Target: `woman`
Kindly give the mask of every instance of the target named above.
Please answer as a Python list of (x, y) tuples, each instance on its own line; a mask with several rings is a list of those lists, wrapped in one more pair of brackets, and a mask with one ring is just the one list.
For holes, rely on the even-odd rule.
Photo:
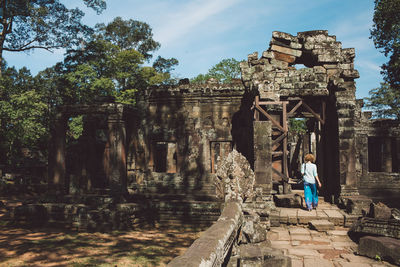
[(318, 186), (321, 187), (321, 184), (319, 178), (318, 179), (317, 169), (316, 165), (313, 163), (315, 159), (313, 155), (311, 154), (307, 154), (304, 159), (305, 159), (305, 163), (302, 164), (301, 168), (301, 172), (303, 177), (304, 183), (304, 190), (305, 202), (308, 210), (311, 211), (314, 207), (316, 210), (318, 203), (318, 195), (316, 185), (316, 181), (318, 182)]

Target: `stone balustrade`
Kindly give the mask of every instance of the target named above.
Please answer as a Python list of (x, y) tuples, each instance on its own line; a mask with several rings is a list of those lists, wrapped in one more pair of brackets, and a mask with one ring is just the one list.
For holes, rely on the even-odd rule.
[(171, 267), (194, 266), (220, 266), (224, 261), (238, 236), (238, 234), (243, 222), (243, 215), (242, 208), (239, 202), (226, 202), (221, 215), (217, 221), (200, 236), (188, 249), (183, 255), (176, 257), (167, 265)]

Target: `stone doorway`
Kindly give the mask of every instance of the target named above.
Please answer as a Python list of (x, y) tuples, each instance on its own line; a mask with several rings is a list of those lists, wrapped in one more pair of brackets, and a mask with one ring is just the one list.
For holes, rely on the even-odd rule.
[[(254, 120), (254, 166), (256, 177), (256, 182), (265, 194), (271, 194), (273, 181), (280, 179), (284, 184), (284, 192), (289, 191), (287, 183), (291, 177), (290, 150), (287, 137), (289, 132), (288, 121), (289, 117), (310, 118), (308, 128), (312, 130), (310, 139), (314, 139), (316, 144), (315, 149), (308, 149), (317, 154), (317, 163), (324, 187), (325, 196), (335, 200), (342, 195), (358, 194), (357, 187), (355, 145), (355, 113), (356, 107), (354, 79), (359, 77), (358, 71), (354, 69), (354, 63), (355, 52), (353, 48), (343, 49), (341, 43), (336, 40), (336, 36), (328, 35), (327, 31), (316, 31), (300, 32), (295, 36), (280, 32), (273, 32), (271, 41), (268, 50), (263, 52), (259, 59), (257, 52), (248, 55), (248, 62), (241, 62), (242, 79), (247, 90), (255, 96), (253, 109), (256, 110)], [(304, 68), (295, 68), (302, 64)]]
[[(281, 101), (269, 101), (265, 99), (260, 99), (260, 96), (256, 96), (254, 103), (254, 117), (255, 121), (269, 121), (271, 129), (271, 143), (269, 156), (271, 159), (272, 183), (275, 184), (283, 183), (283, 193), (286, 194), (290, 191), (290, 183), (295, 184), (301, 181), (301, 175), (299, 172), (305, 154), (311, 153), (315, 155), (319, 173), (323, 173), (325, 153), (323, 143), (325, 139), (326, 111), (326, 98), (307, 98), (293, 97), (285, 99)], [(321, 179), (324, 185), (326, 179)], [(333, 154), (338, 151), (330, 151)], [(325, 191), (325, 185), (321, 190)]]

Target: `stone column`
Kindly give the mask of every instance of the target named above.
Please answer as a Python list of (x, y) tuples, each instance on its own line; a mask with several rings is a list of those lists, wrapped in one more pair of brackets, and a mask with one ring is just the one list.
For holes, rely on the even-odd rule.
[(127, 189), (127, 183), (126, 152), (125, 144), (126, 140), (126, 133), (125, 124), (122, 118), (123, 106), (118, 104), (116, 107), (116, 112), (108, 115), (108, 119), (107, 123), (108, 127), (108, 139), (107, 144), (109, 148), (107, 155), (104, 155), (108, 161), (108, 165), (105, 169), (106, 177), (112, 194), (117, 194), (124, 193)]
[(358, 195), (357, 185), (358, 185), (356, 170), (356, 155), (355, 132), (355, 119), (354, 121), (356, 104), (353, 95), (355, 91), (354, 81), (346, 87), (347, 91), (336, 92), (337, 100), (336, 107), (337, 105), (338, 123), (339, 145), (339, 166), (341, 190), (341, 195)]
[(390, 137), (385, 137), (387, 138), (383, 138), (383, 171), (386, 172), (392, 172), (392, 141)]
[(270, 195), (272, 188), (272, 168), (271, 145), (271, 121), (253, 121), (254, 131), (254, 155), (255, 161), (254, 165), (255, 181), (256, 187), (260, 187), (263, 191), (263, 195)]
[(48, 189), (50, 194), (64, 194), (68, 191), (65, 183), (66, 167), (65, 157), (66, 149), (66, 139), (65, 141), (66, 134), (68, 117), (62, 113), (58, 113), (56, 119), (55, 124), (53, 129), (50, 143), (48, 161), (49, 166), (48, 169), (49, 174), (48, 177)]

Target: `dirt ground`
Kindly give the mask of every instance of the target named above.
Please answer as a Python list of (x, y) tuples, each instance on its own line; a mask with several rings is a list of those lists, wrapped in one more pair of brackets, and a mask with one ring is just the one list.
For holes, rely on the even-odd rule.
[[(53, 229), (27, 229), (4, 226), (1, 216), (6, 209), (2, 207), (0, 213), (0, 266), (96, 266), (164, 266), (175, 257), (182, 254), (201, 233), (200, 230), (185, 228), (163, 228), (143, 229), (131, 231), (116, 231), (109, 233), (82, 233), (65, 231)], [(0, 199), (5, 205), (17, 205), (18, 201), (9, 201)]]

